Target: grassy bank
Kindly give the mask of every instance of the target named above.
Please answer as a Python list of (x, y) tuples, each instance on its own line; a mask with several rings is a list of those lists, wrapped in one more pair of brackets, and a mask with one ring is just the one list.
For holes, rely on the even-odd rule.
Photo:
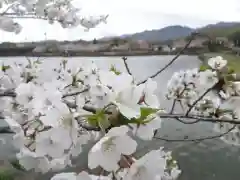
[(229, 61), (228, 62), (229, 66), (235, 70), (235, 72), (239, 72), (240, 74), (240, 56), (238, 56), (234, 54), (227, 52), (220, 52), (216, 53), (208, 53), (202, 54), (198, 56), (201, 61), (202, 59), (203, 63), (206, 63), (207, 60), (212, 57), (221, 56), (225, 59)]

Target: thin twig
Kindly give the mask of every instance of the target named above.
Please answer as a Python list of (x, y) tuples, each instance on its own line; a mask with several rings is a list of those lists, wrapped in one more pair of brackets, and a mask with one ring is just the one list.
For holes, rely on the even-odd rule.
[(86, 88), (81, 91), (70, 93), (63, 95), (62, 98), (65, 98), (71, 96), (75, 96), (88, 91), (89, 89), (90, 88)]
[(173, 114), (177, 100), (175, 99), (174, 98), (173, 104), (171, 109), (170, 114)]
[(16, 93), (12, 91), (4, 91), (6, 92), (1, 92), (0, 95), (0, 97), (16, 97)]
[[(233, 120), (225, 119), (219, 119), (211, 117), (200, 116), (194, 115), (190, 115), (186, 116), (185, 114), (159, 114), (159, 117), (163, 118), (161, 119), (176, 120), (184, 124), (194, 124), (199, 122), (203, 122), (220, 123), (227, 123), (236, 125), (240, 125), (240, 120), (238, 119), (231, 119)], [(100, 130), (99, 127), (93, 127), (85, 125), (79, 125), (83, 128), (87, 130), (94, 131), (98, 131)], [(93, 108), (89, 107), (85, 106), (87, 107), (83, 107), (83, 109), (92, 112), (90, 111), (94, 111), (97, 109), (91, 109)], [(184, 121), (179, 118), (192, 119), (194, 119), (194, 121)], [(4, 129), (4, 133), (6, 133), (5, 130), (9, 128), (10, 127), (2, 127), (2, 129)], [(4, 119), (4, 117), (0, 116), (0, 119)], [(2, 133), (0, 128), (0, 134)]]
[(127, 71), (129, 75), (133, 75), (132, 74), (128, 65), (126, 61), (127, 59), (128, 58), (124, 57), (122, 58)]
[(14, 3), (10, 5), (1, 13), (0, 12), (0, 16), (5, 16), (3, 15), (7, 14), (8, 10), (9, 10), (15, 5), (19, 3)]
[(149, 78), (154, 78), (164, 71), (165, 70), (172, 64), (173, 64), (174, 61), (178, 59), (178, 58), (184, 51), (185, 50), (186, 50), (191, 43), (195, 37), (195, 36), (199, 34), (195, 33), (193, 34), (192, 34), (189, 40), (185, 46), (185, 47), (182, 48), (182, 50), (178, 52), (176, 56), (165, 66), (154, 74), (149, 77), (146, 79), (142, 81), (137, 84), (138, 85), (145, 83)]
[(205, 137), (193, 139), (169, 139), (162, 137), (154, 137), (154, 139), (158, 139), (169, 142), (197, 142), (207, 140), (219, 138), (227, 134), (233, 130), (236, 126), (236, 125), (234, 126), (227, 131), (223, 133), (218, 135)]
[(186, 124), (193, 124), (199, 122), (203, 122), (220, 123), (226, 123), (239, 125), (240, 123), (240, 119), (223, 119), (225, 118), (219, 119), (208, 116), (191, 115), (185, 116), (187, 115), (181, 114), (159, 114), (159, 118), (160, 116), (163, 120), (164, 118), (175, 119), (181, 118), (190, 119), (194, 119), (198, 121), (195, 121), (191, 122), (193, 121), (187, 122), (189, 121), (182, 121), (182, 120), (179, 122)]
[(205, 97), (205, 95), (209, 93), (216, 85), (215, 83), (215, 85), (209, 88), (195, 101), (193, 103), (190, 107), (186, 113), (186, 116), (188, 116), (188, 115), (197, 103)]

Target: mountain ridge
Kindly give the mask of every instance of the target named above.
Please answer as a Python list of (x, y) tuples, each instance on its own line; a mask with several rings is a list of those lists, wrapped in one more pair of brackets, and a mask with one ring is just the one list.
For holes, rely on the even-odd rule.
[[(157, 41), (164, 41), (173, 40), (186, 37), (195, 31), (201, 32), (214, 34), (216, 31), (216, 35), (220, 35), (226, 36), (224, 34), (228, 35), (236, 30), (240, 30), (240, 22), (220, 22), (213, 24), (209, 24), (205, 26), (198, 28), (192, 28), (188, 26), (176, 25), (167, 26), (160, 29), (147, 30), (140, 32), (132, 34), (124, 34), (119, 36), (111, 37), (112, 38), (128, 38), (132, 40), (143, 40), (152, 42)], [(110, 38), (108, 37), (103, 37), (105, 38), (101, 38), (101, 40), (108, 39)]]

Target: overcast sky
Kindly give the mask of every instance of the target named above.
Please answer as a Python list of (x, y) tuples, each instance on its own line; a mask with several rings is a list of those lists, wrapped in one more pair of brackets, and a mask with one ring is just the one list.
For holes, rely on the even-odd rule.
[(60, 25), (56, 24), (50, 26), (47, 22), (39, 20), (19, 20), (23, 26), (23, 30), (20, 34), (16, 35), (12, 33), (8, 33), (1, 31), (1, 37), (0, 41), (29, 41), (42, 40), (46, 39), (44, 33), (46, 32), (46, 38), (51, 39), (65, 40), (84, 39), (89, 40), (100, 37), (107, 36), (126, 34), (144, 31), (144, 30), (159, 29), (169, 25), (184, 25), (192, 27), (199, 27), (211, 23), (215, 23), (221, 21), (240, 21), (240, 0), (75, 0), (78, 7), (82, 8), (82, 13), (85, 15), (92, 15), (109, 14), (108, 22), (107, 24), (103, 24), (94, 29), (91, 29), (90, 32), (84, 32), (82, 27), (80, 27), (68, 30), (66, 29), (62, 29)]

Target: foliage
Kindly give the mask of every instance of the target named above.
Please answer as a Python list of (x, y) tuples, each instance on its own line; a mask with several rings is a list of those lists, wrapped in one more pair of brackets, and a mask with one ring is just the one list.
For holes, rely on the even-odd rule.
[(98, 42), (99, 41), (95, 38), (94, 37), (93, 44), (97, 44)]
[(14, 180), (14, 176), (12, 172), (9, 170), (0, 170), (0, 180)]
[(240, 30), (238, 31), (237, 31), (229, 35), (229, 39), (233, 41), (234, 45), (234, 46), (238, 46), (239, 48), (240, 44)]
[(229, 36), (237, 31), (240, 31), (240, 25), (238, 24), (236, 25), (235, 25), (227, 27), (208, 27), (200, 29), (199, 32), (203, 34), (206, 34), (210, 36), (217, 37), (229, 37)]
[(25, 171), (24, 167), (21, 165), (17, 159), (13, 160), (10, 161), (10, 162), (12, 166), (16, 169), (21, 171)]

